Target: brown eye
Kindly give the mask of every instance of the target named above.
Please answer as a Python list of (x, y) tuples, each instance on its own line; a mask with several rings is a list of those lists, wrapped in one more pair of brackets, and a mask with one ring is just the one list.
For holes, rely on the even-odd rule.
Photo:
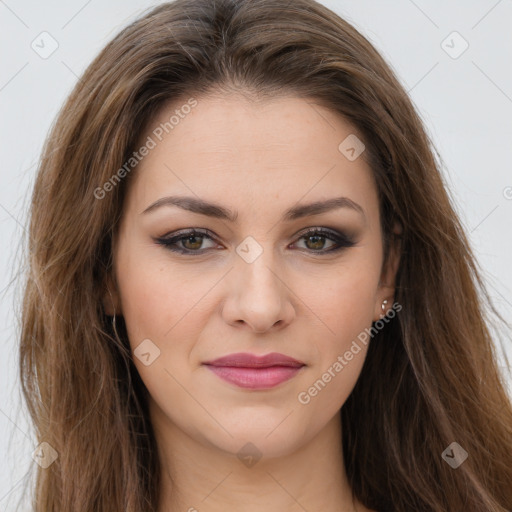
[(208, 250), (209, 248), (202, 247), (204, 241), (209, 239), (213, 241), (213, 237), (206, 233), (198, 230), (192, 230), (178, 235), (159, 238), (155, 240), (158, 244), (163, 245), (166, 249), (183, 254), (198, 255), (202, 254)]
[(316, 250), (320, 250), (324, 249), (325, 242), (329, 239), (324, 235), (321, 235), (317, 234), (315, 235), (310, 235), (303, 237), (305, 240), (305, 244), (309, 249)]
[(181, 239), (181, 243), (182, 243), (184, 248), (188, 250), (195, 250), (200, 249), (203, 241), (204, 236), (203, 238), (201, 235), (191, 235)]
[[(355, 245), (355, 242), (347, 235), (325, 228), (316, 228), (303, 233), (299, 240), (305, 240), (305, 248), (308, 252), (322, 254), (331, 253)], [(203, 242), (207, 240), (214, 241), (214, 237), (205, 231), (194, 229), (171, 236), (155, 239), (156, 242), (171, 251), (186, 255), (199, 255), (203, 254), (214, 247), (203, 247)], [(331, 245), (325, 249), (326, 241), (330, 241)]]
[[(312, 252), (323, 253), (334, 252), (355, 245), (355, 243), (349, 236), (323, 228), (317, 228), (304, 233), (299, 240), (305, 240), (304, 245)], [(329, 240), (334, 243), (327, 249), (325, 247), (326, 240)]]

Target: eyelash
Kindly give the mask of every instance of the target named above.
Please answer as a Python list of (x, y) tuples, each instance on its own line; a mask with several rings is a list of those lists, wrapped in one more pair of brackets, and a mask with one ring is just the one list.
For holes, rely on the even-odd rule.
[[(177, 243), (192, 236), (197, 237), (213, 239), (213, 237), (208, 230), (195, 229), (191, 229), (171, 237), (163, 237), (154, 239), (156, 243), (171, 251), (186, 255), (201, 255), (210, 249), (199, 250), (195, 251), (176, 247)], [(347, 235), (324, 228), (315, 228), (307, 231), (300, 236), (298, 240), (316, 235), (328, 239), (337, 243), (337, 247), (315, 251), (316, 250), (309, 250), (310, 253), (323, 255), (340, 251), (345, 248), (352, 247), (356, 243)]]

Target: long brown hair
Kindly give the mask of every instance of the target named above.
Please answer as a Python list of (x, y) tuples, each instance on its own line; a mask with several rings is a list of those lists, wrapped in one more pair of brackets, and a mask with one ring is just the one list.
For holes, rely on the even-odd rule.
[[(488, 297), (479, 268), (447, 192), (431, 141), (400, 82), (373, 46), (347, 22), (314, 0), (179, 0), (156, 7), (121, 31), (88, 67), (65, 103), (45, 143), (32, 197), (28, 247), (28, 269), (21, 315), (20, 366), (23, 391), (39, 442), (48, 442), (59, 456), (46, 470), (38, 466), (33, 501), (35, 511), (156, 511), (160, 481), (158, 453), (147, 410), (147, 392), (134, 366), (122, 317), (114, 324), (101, 308), (106, 279), (112, 269), (112, 244), (127, 187), (137, 168), (112, 185), (100, 199), (97, 192), (131, 157), (145, 128), (166, 102), (178, 98), (198, 98), (212, 91), (246, 91), (259, 98), (292, 95), (313, 100), (340, 114), (362, 134), (379, 194), (385, 256), (393, 244), (400, 243), (401, 256), (395, 298), (403, 310), (372, 339), (360, 378), (341, 411), (343, 447), (347, 474), (355, 496), (368, 507), (380, 511), (506, 511), (512, 509), (512, 406), (496, 361), (495, 345), (490, 332), (491, 312), (500, 318)], [(468, 458), (454, 470), (441, 455), (455, 441), (468, 453)], [(403, 227), (398, 239), (391, 228), (396, 221)]]

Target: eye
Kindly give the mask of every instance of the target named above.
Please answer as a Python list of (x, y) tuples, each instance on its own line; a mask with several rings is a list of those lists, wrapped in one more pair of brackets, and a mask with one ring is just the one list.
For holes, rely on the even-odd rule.
[[(355, 241), (347, 235), (339, 232), (324, 228), (315, 228), (307, 231), (300, 236), (299, 240), (305, 239), (306, 248), (311, 249), (311, 252), (325, 253), (329, 252), (329, 253), (338, 251), (345, 248), (355, 245)], [(332, 248), (325, 249), (325, 242), (327, 239), (335, 243), (330, 247)]]
[(156, 242), (171, 251), (183, 254), (202, 254), (205, 250), (199, 250), (201, 247), (204, 239), (213, 239), (213, 237), (209, 235), (207, 230), (192, 229), (170, 237), (157, 238)]
[[(348, 247), (355, 245), (354, 239), (345, 234), (325, 228), (315, 228), (307, 231), (300, 236), (298, 240), (304, 239), (306, 248), (309, 252), (322, 254), (335, 252)], [(188, 255), (199, 255), (204, 253), (209, 249), (203, 247), (203, 240), (213, 240), (214, 238), (208, 230), (195, 229), (191, 229), (171, 236), (167, 236), (155, 239), (155, 242), (173, 252)], [(329, 240), (334, 243), (330, 248), (325, 249), (325, 240)]]

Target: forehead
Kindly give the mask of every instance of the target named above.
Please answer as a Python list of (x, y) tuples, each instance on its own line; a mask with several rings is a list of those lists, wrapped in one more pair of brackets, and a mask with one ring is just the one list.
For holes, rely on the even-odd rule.
[(262, 101), (252, 101), (242, 95), (210, 95), (201, 97), (184, 97), (165, 105), (148, 125), (140, 140), (142, 145), (151, 138), (153, 147), (139, 163), (132, 187), (131, 202), (136, 201), (140, 212), (143, 205), (168, 193), (193, 195), (231, 206), (236, 210), (271, 208), (278, 199), (287, 204), (291, 202), (307, 202), (343, 195), (374, 208), (377, 198), (371, 171), (364, 158), (364, 150), (358, 158), (347, 158), (346, 147), (362, 141), (355, 128), (340, 115), (320, 105), (313, 100), (295, 97), (283, 97)]

